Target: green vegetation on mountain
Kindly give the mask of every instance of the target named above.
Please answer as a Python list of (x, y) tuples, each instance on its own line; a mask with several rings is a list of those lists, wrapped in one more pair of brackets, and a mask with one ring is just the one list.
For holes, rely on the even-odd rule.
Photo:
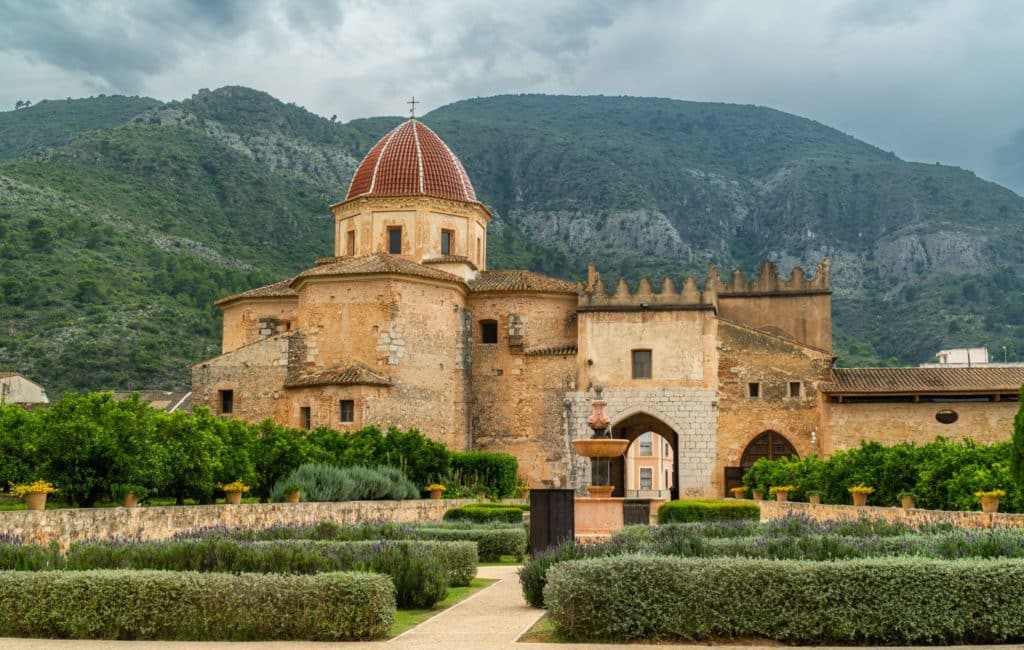
[[(526, 268), (567, 278), (581, 278), (590, 260), (608, 277), (704, 275), (708, 261), (726, 272), (735, 264), (751, 272), (762, 258), (774, 259), (784, 272), (797, 263), (810, 270), (824, 257), (832, 257), (836, 348), (847, 365), (919, 363), (946, 346), (987, 345), (997, 358), (1024, 359), (1024, 198), (959, 168), (911, 163), (813, 121), (761, 107), (620, 97), (558, 97), (534, 95), (467, 100), (438, 109), (422, 118), (461, 156), (480, 197), (494, 212), (488, 257), (493, 268)], [(0, 115), (0, 370), (19, 370), (57, 394), (68, 389), (188, 386), (188, 365), (218, 353), (220, 320), (212, 299), (295, 274), (332, 250), (329, 204), (343, 198), (353, 171), (368, 148), (402, 118), (382, 117), (339, 123), (248, 88), (227, 87), (175, 102), (119, 97), (50, 101)]]

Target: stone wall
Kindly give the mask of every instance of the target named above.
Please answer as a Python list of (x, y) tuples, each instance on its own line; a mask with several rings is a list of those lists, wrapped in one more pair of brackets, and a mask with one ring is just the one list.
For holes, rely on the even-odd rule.
[[(263, 298), (238, 300), (222, 307), (223, 317), (222, 353), (226, 353), (268, 337), (289, 330), (294, 319), (298, 301), (295, 297), (281, 298)], [(274, 327), (265, 327), (272, 322)]]
[(372, 522), (410, 523), (440, 521), (446, 510), (473, 502), (469, 500), (444, 500), (418, 499), (405, 501), (371, 501), (285, 504), (257, 504), (121, 508), (60, 509), (40, 511), (10, 511), (0, 513), (0, 537), (17, 540), (24, 543), (47, 544), (56, 541), (65, 549), (70, 542), (86, 540), (109, 541), (121, 540), (136, 541), (168, 539), (177, 534), (217, 527), (258, 530), (278, 526), (311, 526), (324, 521), (345, 524)]
[(1001, 527), (1024, 528), (1024, 514), (986, 513), (972, 511), (946, 511), (889, 507), (812, 504), (800, 502), (791, 502), (761, 501), (761, 521), (771, 521), (790, 516), (802, 516), (818, 521), (858, 520), (863, 518), (894, 523), (902, 523), (917, 527), (928, 524), (949, 524), (968, 529)]
[(271, 337), (239, 348), (227, 354), (216, 357), (192, 366), (193, 405), (198, 406), (207, 406), (215, 413), (220, 413), (219, 390), (233, 390), (233, 417), (255, 422), (270, 418), (289, 423), (287, 405), (284, 396), (284, 383), (289, 371), (289, 359), (297, 349), (301, 349), (301, 336), (296, 331)]

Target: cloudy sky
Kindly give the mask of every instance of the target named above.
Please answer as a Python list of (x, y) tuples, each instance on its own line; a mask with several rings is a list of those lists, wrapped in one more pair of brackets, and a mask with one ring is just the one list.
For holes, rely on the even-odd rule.
[(638, 95), (765, 105), (816, 119), (909, 159), (961, 165), (988, 177), (995, 173), (993, 153), (1024, 128), (1024, 2), (1017, 0), (653, 0), (649, 1), (485, 0), (166, 0), (162, 1), (0, 0), (0, 108), (12, 108), (16, 100), (120, 93), (178, 100), (200, 89), (236, 84), (258, 88), (324, 115), (342, 119), (404, 112), (409, 94), (422, 99), (421, 112), (461, 98), (523, 92)]

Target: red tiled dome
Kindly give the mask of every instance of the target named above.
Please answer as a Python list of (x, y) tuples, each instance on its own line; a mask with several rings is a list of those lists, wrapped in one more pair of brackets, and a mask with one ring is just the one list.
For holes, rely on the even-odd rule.
[(470, 202), (477, 202), (474, 189), (459, 159), (443, 141), (429, 128), (415, 119), (411, 119), (396, 127), (379, 141), (368, 153), (355, 173), (345, 200), (366, 196), (399, 196), (424, 195)]

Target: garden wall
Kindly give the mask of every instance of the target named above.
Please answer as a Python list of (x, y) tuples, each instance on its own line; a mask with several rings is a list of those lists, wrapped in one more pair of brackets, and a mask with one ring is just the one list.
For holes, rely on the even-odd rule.
[(84, 540), (155, 540), (169, 538), (179, 533), (214, 527), (225, 527), (231, 529), (262, 529), (278, 526), (311, 526), (322, 521), (339, 523), (380, 522), (406, 523), (440, 521), (447, 509), (475, 502), (475, 500), (443, 500), (422, 499), (402, 501), (362, 501), (288, 504), (283, 503), (122, 508), (59, 509), (40, 511), (16, 511), (0, 512), (0, 537), (26, 543), (46, 544), (57, 540), (65, 549), (70, 542)]
[(973, 511), (946, 511), (889, 507), (812, 504), (801, 502), (792, 502), (760, 501), (762, 521), (770, 521), (790, 516), (805, 516), (817, 521), (854, 520), (865, 518), (890, 522), (900, 522), (915, 526), (927, 524), (951, 524), (965, 529), (1001, 527), (1024, 528), (1024, 514), (991, 513), (991, 514)]

